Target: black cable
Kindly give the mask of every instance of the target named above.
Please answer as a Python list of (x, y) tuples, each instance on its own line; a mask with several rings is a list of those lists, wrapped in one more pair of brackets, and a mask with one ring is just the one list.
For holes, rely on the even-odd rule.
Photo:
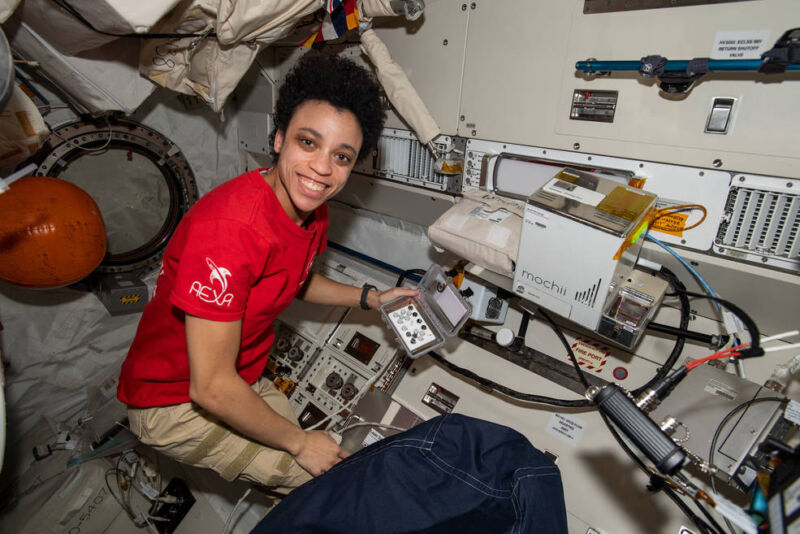
[(671, 335), (680, 336), (702, 342), (708, 345), (720, 348), (727, 344), (730, 338), (728, 335), (707, 334), (690, 330), (686, 330), (650, 321), (645, 328), (647, 329)]
[[(654, 385), (660, 382), (665, 378), (677, 361), (681, 354), (685, 343), (685, 337), (682, 335), (678, 335), (672, 350), (664, 364), (658, 369), (656, 373), (647, 383), (631, 392), (634, 397), (638, 397), (643, 392), (654, 387)], [(666, 278), (672, 287), (677, 291), (680, 304), (680, 313), (679, 330), (686, 330), (689, 323), (690, 311), (690, 305), (689, 300), (685, 293), (686, 288), (674, 272), (667, 268), (662, 266), (659, 274)]]
[(591, 387), (574, 354), (571, 347), (565, 337), (562, 330), (542, 308), (539, 308), (539, 312), (550, 324), (564, 346), (567, 350), (570, 359), (577, 373), (579, 378), (587, 390)]
[(517, 337), (524, 345), (525, 336), (526, 338), (527, 331), (532, 315), (527, 309), (523, 309), (522, 316), (520, 321), (520, 325), (518, 330)]
[[(663, 477), (650, 471), (644, 463), (631, 449), (626, 442), (622, 439), (613, 423), (606, 418), (605, 414), (598, 412), (601, 416), (609, 431), (620, 446), (626, 453), (638, 466), (641, 470), (647, 474), (650, 478), (649, 490), (655, 492), (661, 491), (667, 495), (681, 510), (685, 515), (693, 521), (701, 533), (710, 534), (715, 534), (714, 531), (709, 532), (710, 526), (694, 513), (666, 482)], [(724, 534), (724, 532), (716, 533), (717, 534)]]
[(403, 271), (398, 278), (396, 283), (396, 287), (400, 287), (405, 279), (406, 278), (412, 275), (423, 276), (427, 273), (425, 269), (409, 269)]
[(520, 392), (512, 389), (480, 376), (469, 370), (456, 365), (449, 361), (439, 354), (433, 351), (427, 353), (435, 360), (447, 368), (465, 377), (475, 381), (481, 385), (489, 388), (510, 397), (524, 401), (563, 407), (579, 408), (592, 407), (592, 403), (586, 399), (569, 400), (559, 399), (533, 394)]
[(690, 297), (712, 300), (720, 304), (735, 314), (745, 326), (750, 337), (750, 347), (739, 351), (739, 359), (761, 356), (765, 353), (760, 347), (760, 334), (757, 326), (752, 318), (743, 310), (734, 304), (721, 298), (703, 294), (686, 291), (683, 291), (683, 294)]
[(217, 37), (215, 32), (197, 34), (165, 33), (134, 33), (116, 34), (97, 29), (94, 25), (85, 18), (81, 13), (65, 0), (51, 0), (56, 4), (70, 14), (80, 22), (93, 31), (100, 34), (114, 37), (137, 38), (144, 39), (167, 38), (202, 37)]

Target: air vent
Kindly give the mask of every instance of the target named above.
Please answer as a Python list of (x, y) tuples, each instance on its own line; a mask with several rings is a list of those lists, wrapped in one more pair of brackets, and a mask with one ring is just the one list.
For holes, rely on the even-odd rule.
[(430, 153), (417, 141), (386, 136), (382, 136), (379, 141), (377, 161), (377, 170), (397, 175), (423, 180), (430, 180), (433, 175), (433, 165), (434, 161)]
[(718, 231), (716, 242), (720, 252), (745, 259), (757, 260), (763, 263), (772, 263), (771, 259), (777, 261), (776, 266), (789, 267), (796, 271), (800, 264), (800, 240), (797, 235), (800, 230), (800, 195), (743, 187), (732, 187), (727, 201), (725, 219)]
[[(460, 191), (461, 183), (461, 176), (443, 175), (434, 172), (434, 157), (431, 153), (416, 137), (413, 133), (406, 130), (386, 129), (379, 139), (377, 149), (372, 168), (367, 168), (363, 165), (355, 168), (356, 171), (374, 175), (394, 181), (420, 186), (441, 191)], [(443, 151), (447, 150), (450, 142), (450, 137), (438, 137), (434, 143), (437, 148)]]

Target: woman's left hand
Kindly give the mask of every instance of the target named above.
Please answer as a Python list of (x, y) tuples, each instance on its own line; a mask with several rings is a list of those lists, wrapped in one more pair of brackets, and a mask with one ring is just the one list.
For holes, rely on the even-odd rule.
[(370, 291), (367, 298), (370, 309), (379, 309), (381, 305), (403, 296), (417, 296), (420, 290), (406, 287), (395, 287), (382, 292), (374, 291)]

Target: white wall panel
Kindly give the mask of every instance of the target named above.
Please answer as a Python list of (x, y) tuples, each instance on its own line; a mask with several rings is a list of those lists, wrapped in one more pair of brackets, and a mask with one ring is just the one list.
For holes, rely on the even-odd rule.
[[(376, 32), (390, 50), (392, 57), (404, 70), (444, 134), (452, 135), (456, 132), (459, 114), (458, 110), (465, 41), (470, 10), (467, 3), (452, 0), (428, 1), (423, 17), (412, 23), (385, 22), (380, 19), (375, 20)], [(392, 113), (386, 126), (390, 128), (409, 128)], [(462, 10), (462, 4), (468, 7)]]
[[(799, 18), (800, 4), (792, 0), (769, 0), (585, 15), (582, 0), (551, 2), (520, 0), (493, 2), (478, 0), (475, 10), (468, 9), (469, 17), (461, 106), (465, 121), (459, 124), (458, 134), (469, 137), (572, 150), (577, 142), (580, 151), (710, 168), (715, 160), (721, 160), (721, 169), (800, 178), (799, 150), (794, 132), (800, 119), (800, 73), (772, 76), (743, 73), (705, 76), (683, 100), (660, 94), (656, 80), (644, 79), (633, 73), (616, 73), (610, 78), (584, 79), (574, 68), (576, 62), (592, 57), (603, 60), (635, 60), (656, 53), (675, 60), (710, 56), (717, 31), (769, 30), (773, 42)], [(618, 111), (613, 124), (569, 120), (570, 98), (574, 89), (607, 89), (619, 91)], [(736, 97), (731, 126), (727, 135), (705, 134), (703, 130), (714, 97)]]

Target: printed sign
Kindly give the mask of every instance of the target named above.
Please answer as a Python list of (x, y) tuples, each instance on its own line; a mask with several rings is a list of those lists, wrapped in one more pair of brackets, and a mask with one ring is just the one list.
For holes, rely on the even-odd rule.
[(772, 47), (772, 42), (770, 39), (771, 30), (741, 30), (739, 31), (721, 31), (716, 33), (711, 55), (711, 59), (760, 59), (761, 55)]
[(786, 408), (784, 413), (784, 417), (791, 422), (795, 424), (800, 425), (800, 403), (794, 400), (790, 400)]
[(651, 230), (679, 237), (683, 237), (683, 229), (687, 226), (686, 222), (690, 216), (686, 213), (672, 213), (665, 215), (659, 216), (651, 228)]
[(585, 429), (585, 422), (581, 419), (571, 414), (554, 413), (550, 419), (546, 430), (551, 435), (563, 441), (572, 445), (577, 446)]
[[(585, 370), (592, 371), (598, 373), (602, 371), (606, 363), (610, 353), (607, 348), (595, 342), (581, 338), (577, 338), (571, 346), (578, 362)], [(566, 359), (569, 360), (568, 354)]]

